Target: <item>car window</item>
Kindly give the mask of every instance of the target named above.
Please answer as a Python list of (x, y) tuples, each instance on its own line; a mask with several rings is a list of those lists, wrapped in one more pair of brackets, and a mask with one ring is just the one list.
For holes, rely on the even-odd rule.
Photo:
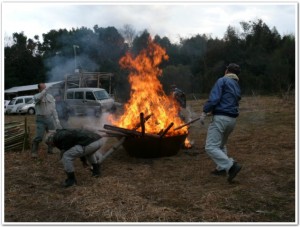
[(14, 104), (18, 104), (23, 103), (23, 99), (21, 98), (22, 99), (17, 99), (16, 103)]
[(74, 92), (74, 96), (76, 96), (73, 98), (78, 99), (83, 99), (83, 91), (79, 91), (81, 92)]
[(14, 105), (16, 101), (16, 99), (12, 99), (9, 103), (8, 105)]
[(25, 98), (25, 103), (27, 103), (33, 99), (31, 98)]
[(94, 93), (96, 97), (97, 100), (101, 100), (110, 98), (108, 94), (105, 90), (101, 91), (95, 91)]
[(34, 100), (32, 99), (30, 100), (25, 104), (33, 104), (34, 102)]
[(74, 92), (67, 92), (67, 99), (73, 99), (73, 96)]
[(86, 99), (89, 100), (95, 100), (95, 98), (92, 92), (88, 91), (86, 93)]

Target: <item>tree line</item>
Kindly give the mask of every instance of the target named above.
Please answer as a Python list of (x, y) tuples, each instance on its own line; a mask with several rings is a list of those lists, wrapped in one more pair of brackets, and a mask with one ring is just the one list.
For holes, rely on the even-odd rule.
[[(244, 94), (252, 94), (253, 92), (261, 94), (277, 94), (295, 88), (295, 39), (294, 34), (280, 35), (275, 27), (271, 29), (260, 19), (254, 21), (240, 22), (240, 28), (228, 26), (223, 38), (214, 38), (206, 34), (200, 34), (187, 38), (180, 38), (180, 43), (171, 43), (168, 37), (161, 37), (157, 35), (151, 38), (165, 49), (170, 59), (161, 64), (163, 74), (159, 79), (167, 93), (171, 84), (175, 84), (187, 94), (207, 94), (216, 80), (223, 75), (227, 64), (234, 62), (241, 66), (240, 84)], [(11, 42), (6, 42), (4, 50), (5, 59), (4, 63), (5, 89), (12, 87), (38, 83), (42, 81), (49, 82), (63, 80), (65, 74), (72, 74), (76, 68), (91, 72), (110, 72), (114, 74), (113, 86), (117, 95), (128, 98), (129, 85), (127, 79), (128, 73), (120, 68), (119, 60), (128, 50), (133, 54), (137, 54), (146, 47), (150, 35), (148, 31), (136, 32), (132, 26), (126, 25), (119, 30), (114, 27), (101, 28), (96, 25), (92, 29), (84, 27), (79, 28), (52, 30), (43, 35), (43, 41), (36, 35), (33, 39), (29, 38), (22, 32), (12, 34)]]

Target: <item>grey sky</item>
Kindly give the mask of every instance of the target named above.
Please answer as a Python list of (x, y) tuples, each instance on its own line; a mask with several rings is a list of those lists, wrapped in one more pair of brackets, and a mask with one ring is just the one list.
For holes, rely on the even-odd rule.
[(145, 3), (142, 2), (131, 4), (123, 2), (116, 4), (108, 3), (104, 4), (68, 3), (18, 2), (14, 3), (10, 2), (2, 2), (2, 32), (3, 36), (11, 36), (13, 32), (19, 32), (23, 31), (28, 38), (33, 38), (34, 35), (39, 35), (42, 39), (42, 33), (46, 33), (53, 29), (67, 28), (68, 30), (74, 28), (87, 27), (92, 29), (95, 24), (101, 27), (115, 26), (118, 30), (126, 24), (130, 24), (138, 33), (146, 29), (153, 35), (167, 36), (173, 42), (177, 42), (179, 37), (186, 38), (199, 34), (209, 34), (213, 37), (222, 38), (226, 30), (229, 25), (241, 30), (239, 22), (244, 21), (255, 21), (261, 18), (271, 29), (275, 26), (281, 35), (291, 34), (295, 34), (297, 23), (297, 2), (283, 2), (277, 3), (267, 2), (263, 3), (225, 2), (212, 3), (200, 1), (196, 3)]

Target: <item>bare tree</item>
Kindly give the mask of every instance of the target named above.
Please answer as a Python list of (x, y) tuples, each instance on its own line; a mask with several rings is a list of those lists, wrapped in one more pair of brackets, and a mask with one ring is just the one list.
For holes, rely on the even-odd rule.
[(125, 24), (121, 30), (120, 32), (125, 40), (126, 43), (128, 43), (129, 47), (132, 47), (133, 41), (136, 35), (136, 31), (131, 25), (127, 24)]
[(7, 47), (11, 47), (14, 43), (13, 38), (12, 40), (12, 36), (8, 36), (5, 32), (4, 37), (4, 46)]

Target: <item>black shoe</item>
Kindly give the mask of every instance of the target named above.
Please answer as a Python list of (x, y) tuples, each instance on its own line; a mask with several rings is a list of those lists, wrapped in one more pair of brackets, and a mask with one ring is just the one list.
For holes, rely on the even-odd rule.
[(76, 179), (66, 179), (63, 185), (65, 187), (69, 187), (74, 185), (74, 187), (77, 183)]
[(229, 175), (227, 180), (228, 180), (229, 183), (233, 182), (232, 181), (236, 176), (239, 172), (241, 170), (242, 166), (241, 166), (236, 162), (235, 161), (230, 169), (229, 168), (228, 175)]
[(77, 180), (76, 180), (74, 172), (70, 172), (68, 173), (67, 174), (68, 178), (66, 179), (63, 185), (65, 187), (69, 187), (77, 184)]
[(224, 175), (226, 175), (226, 170), (218, 170), (216, 169), (212, 171), (211, 174), (219, 176)]
[(100, 164), (92, 164), (93, 169), (92, 170), (92, 177), (99, 177), (100, 175)]

